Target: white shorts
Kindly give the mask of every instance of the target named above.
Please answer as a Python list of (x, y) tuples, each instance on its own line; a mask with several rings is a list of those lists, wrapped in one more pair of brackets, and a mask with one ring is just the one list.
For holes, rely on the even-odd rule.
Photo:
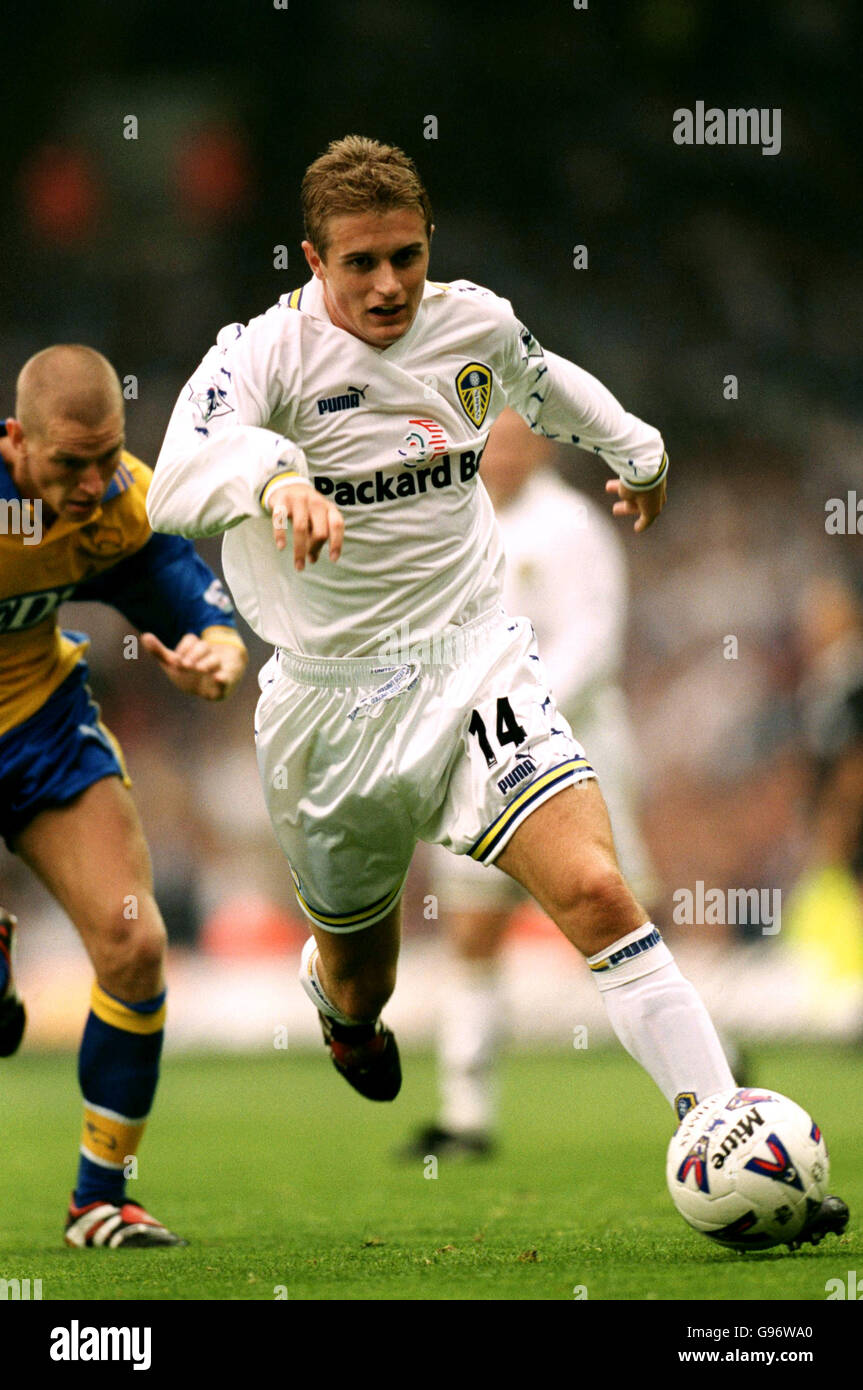
[[(568, 712), (569, 722), (585, 746), (599, 782), (611, 822), (615, 846), (621, 870), (633, 894), (649, 909), (656, 903), (660, 890), (658, 875), (639, 823), (639, 805), (641, 797), (639, 749), (622, 690), (613, 684), (594, 691)], [(459, 911), (509, 912), (530, 897), (524, 888), (503, 872), (489, 871), (466, 856), (456, 856), (434, 845), (425, 859), (431, 886), (444, 915)]]
[(318, 660), (279, 650), (260, 672), (261, 695), (256, 714), (257, 756), (266, 802), (279, 844), (289, 860), (300, 906), (314, 926), (333, 932), (354, 932), (381, 920), (398, 901), (418, 839), (436, 844), (490, 865), (528, 815), (557, 792), (595, 775), (570, 727), (555, 708), (529, 620), (495, 613), (419, 646), (419, 658), (399, 664), (357, 659)]

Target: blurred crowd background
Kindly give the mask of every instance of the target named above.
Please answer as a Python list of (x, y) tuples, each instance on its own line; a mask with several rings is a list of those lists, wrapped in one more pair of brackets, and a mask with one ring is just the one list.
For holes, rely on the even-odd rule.
[[(863, 682), (861, 534), (831, 534), (824, 525), (830, 501), (863, 490), (861, 372), (863, 325), (859, 63), (863, 13), (853, 0), (769, 0), (756, 6), (713, 0), (646, 0), (577, 10), (566, 1), (432, 6), (424, 0), (273, 4), (126, 2), (121, 10), (82, 0), (17, 12), (15, 48), (1, 87), (5, 215), (0, 220), (0, 375), (8, 414), (20, 364), (51, 341), (81, 341), (100, 348), (137, 387), (128, 405), (128, 448), (152, 464), (180, 387), (224, 323), (251, 318), (306, 278), (297, 190), (304, 168), (333, 138), (352, 131), (399, 143), (417, 160), (435, 206), (434, 279), (470, 278), (508, 297), (542, 343), (595, 373), (632, 410), (662, 428), (671, 455), (670, 504), (659, 524), (639, 539), (622, 523), (631, 587), (625, 678), (645, 774), (644, 826), (664, 887), (658, 917), (671, 938), (709, 954), (744, 947), (771, 964), (794, 935), (787, 911), (778, 937), (758, 927), (674, 926), (671, 895), (681, 887), (772, 887), (789, 903), (797, 884), (812, 889), (799, 931), (830, 980), (863, 978), (859, 884), (860, 736), (848, 698)], [(253, 660), (243, 690), (225, 707), (181, 699), (146, 658), (124, 660), (125, 620), (108, 609), (68, 607), (62, 621), (92, 633), (93, 688), (126, 751), (173, 942), (221, 958), (294, 951), (304, 933), (258, 789), (251, 735), (256, 670), (268, 653), (247, 633)], [(781, 109), (781, 153), (771, 157), (752, 147), (681, 147), (671, 140), (675, 109), (705, 105)], [(25, 921), (24, 953), (53, 949), (58, 919), (16, 860), (0, 858), (1, 899)], [(600, 500), (607, 471), (577, 449), (560, 449), (556, 464), (565, 479)], [(421, 863), (407, 897), (406, 936), (421, 943), (438, 929), (425, 915)], [(587, 247), (587, 268), (574, 268), (575, 247)], [(200, 547), (218, 570), (219, 544)], [(830, 1025), (827, 986), (816, 1003)]]

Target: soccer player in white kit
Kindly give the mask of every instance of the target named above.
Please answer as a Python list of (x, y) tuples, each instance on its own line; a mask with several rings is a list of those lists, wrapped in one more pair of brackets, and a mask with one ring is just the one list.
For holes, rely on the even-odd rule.
[(708, 1013), (618, 869), (607, 811), (587, 755), (555, 706), (529, 622), (502, 608), (503, 550), (479, 467), (490, 426), (508, 403), (539, 433), (598, 453), (615, 471), (613, 512), (645, 531), (664, 506), (667, 461), (660, 433), (626, 411), (593, 376), (543, 348), (499, 296), (466, 281), (443, 284), (427, 281), (432, 208), (414, 165), (400, 150), (354, 135), (333, 143), (307, 170), (302, 186), (310, 280), (251, 323), (226, 326), (178, 397), (148, 494), (152, 527), (193, 537), (225, 532), (223, 566), (237, 606), (255, 631), (277, 650), (263, 669), (256, 724), (258, 762), (271, 817), (313, 934), (304, 951), (301, 978), (319, 1013), (336, 1068), (365, 1096), (392, 1100), (401, 1084), (397, 1047), (379, 1016), (394, 987), (400, 933), (399, 898), (415, 845), (421, 839), (503, 869), (529, 892), (587, 960), (622, 1045), (644, 1066), (678, 1114), (734, 1081)]
[[(638, 899), (650, 907), (658, 901), (658, 879), (639, 826), (640, 766), (636, 737), (620, 682), (626, 624), (628, 583), (625, 550), (612, 520), (593, 501), (567, 484), (554, 468), (555, 445), (531, 431), (519, 414), (507, 407), (494, 423), (483, 457), (481, 476), (494, 506), (506, 556), (503, 600), (506, 611), (532, 620), (556, 705), (588, 749), (607, 804), (621, 870)], [(402, 1150), (402, 1157), (484, 1155), (492, 1149), (497, 1109), (497, 1061), (506, 1009), (502, 977), (502, 949), (513, 911), (525, 898), (524, 890), (511, 877), (435, 846), (428, 857), (430, 884), (436, 898), (446, 947), (438, 988), (437, 1043), (440, 1110), (435, 1122), (423, 1128)], [(528, 777), (523, 764), (516, 772), (521, 781)]]

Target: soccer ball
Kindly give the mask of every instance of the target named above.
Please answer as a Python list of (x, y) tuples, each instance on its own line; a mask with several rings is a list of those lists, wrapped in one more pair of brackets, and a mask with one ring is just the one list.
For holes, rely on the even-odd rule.
[(726, 1247), (741, 1251), (766, 1249), (793, 1241), (825, 1196), (829, 1174), (828, 1151), (819, 1127), (803, 1109), (787, 1097), (769, 1090), (746, 1088), (717, 1092), (685, 1115), (667, 1150), (666, 1178), (674, 1205), (690, 1226)]

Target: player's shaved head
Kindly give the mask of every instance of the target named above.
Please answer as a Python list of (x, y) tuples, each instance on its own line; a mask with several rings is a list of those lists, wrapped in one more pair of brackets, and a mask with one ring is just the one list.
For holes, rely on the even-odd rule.
[(121, 459), (124, 445), (124, 399), (118, 376), (106, 358), (93, 349), (76, 343), (51, 346), (27, 360), (17, 380), (15, 416), (7, 417), (3, 452), (20, 495), (40, 502), (50, 516), (82, 524), (94, 514)]
[(76, 344), (60, 344), (42, 350), (27, 361), (19, 374), (17, 382), (15, 414), (26, 436), (44, 436), (52, 421), (65, 420), (73, 421), (88, 429), (97, 429), (110, 416), (118, 414), (122, 417), (124, 409), (122, 390), (115, 370), (102, 354), (87, 346)]

